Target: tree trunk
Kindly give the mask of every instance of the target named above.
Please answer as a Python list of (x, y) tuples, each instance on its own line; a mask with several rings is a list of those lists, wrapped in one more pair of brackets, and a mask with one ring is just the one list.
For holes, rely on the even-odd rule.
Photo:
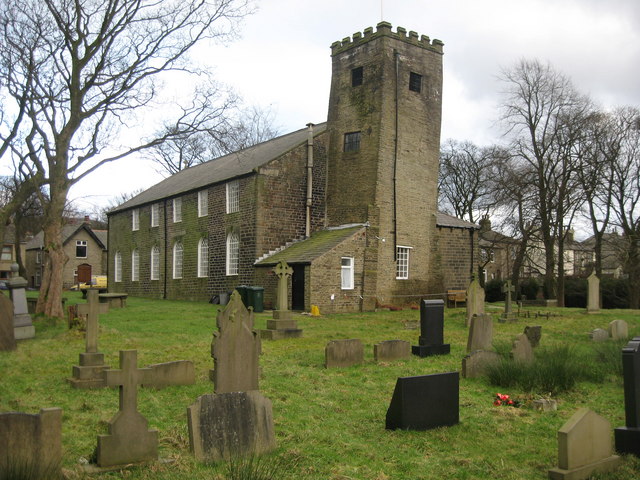
[(631, 309), (640, 309), (640, 247), (638, 243), (640, 240), (640, 235), (631, 235), (630, 242), (627, 266), (629, 293), (629, 305)]
[(558, 264), (557, 287), (557, 307), (565, 307), (565, 279), (564, 256), (564, 243), (563, 239), (559, 239), (558, 244)]
[(50, 201), (47, 206), (43, 228), (44, 236), (44, 249), (46, 253), (47, 260), (45, 264), (36, 311), (50, 317), (63, 318), (64, 314), (62, 306), (63, 274), (63, 270), (68, 258), (63, 248), (62, 227), (62, 219), (68, 188), (56, 189), (52, 188)]

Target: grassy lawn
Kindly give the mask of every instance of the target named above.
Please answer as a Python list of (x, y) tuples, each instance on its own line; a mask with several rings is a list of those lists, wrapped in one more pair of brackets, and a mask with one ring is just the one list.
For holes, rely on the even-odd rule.
[[(580, 407), (589, 407), (609, 420), (613, 427), (625, 425), (622, 377), (612, 374), (600, 383), (580, 382), (572, 391), (557, 395), (558, 411), (545, 414), (531, 409), (530, 402), (545, 392), (534, 393), (491, 386), (486, 379), (460, 379), (460, 424), (423, 432), (385, 430), (385, 416), (397, 377), (429, 374), (460, 370), (467, 339), (463, 308), (445, 310), (445, 342), (451, 344), (451, 355), (376, 364), (373, 359), (373, 345), (383, 340), (400, 339), (416, 344), (420, 331), (411, 328), (419, 318), (419, 312), (411, 310), (391, 312), (328, 315), (316, 318), (300, 315), (297, 322), (304, 331), (304, 339), (263, 342), (261, 391), (272, 400), (278, 449), (274, 454), (288, 464), (280, 478), (328, 480), (369, 479), (547, 479), (547, 469), (557, 466), (557, 431)], [(151, 428), (159, 430), (160, 456), (174, 461), (135, 468), (126, 472), (105, 474), (101, 478), (164, 479), (222, 479), (222, 466), (197, 464), (189, 451), (186, 409), (200, 395), (214, 391), (207, 374), (212, 366), (210, 346), (217, 308), (204, 303), (129, 298), (127, 309), (113, 310), (100, 318), (99, 348), (111, 368), (118, 368), (118, 352), (122, 349), (137, 349), (139, 366), (181, 359), (193, 360), (196, 370), (196, 385), (161, 390), (141, 389), (137, 408), (148, 420)], [(63, 407), (63, 466), (69, 478), (83, 478), (79, 463), (92, 455), (99, 434), (106, 433), (108, 420), (118, 411), (118, 394), (116, 389), (74, 390), (65, 382), (84, 347), (83, 334), (46, 320), (36, 320), (36, 339), (19, 342), (17, 352), (0, 352), (0, 411), (38, 412), (41, 407)], [(551, 312), (556, 316), (524, 319), (504, 324), (494, 321), (494, 343), (503, 349), (527, 325), (542, 325), (541, 348), (564, 344), (572, 345), (580, 354), (597, 362), (596, 347), (586, 335), (595, 328), (606, 328), (614, 318), (628, 321), (631, 335), (640, 335), (640, 312), (625, 310), (604, 311), (596, 315), (587, 315), (580, 309), (543, 309), (531, 307), (530, 312)], [(343, 369), (324, 369), (324, 347), (329, 340), (359, 338), (365, 346), (365, 364)], [(600, 479), (636, 479), (640, 470), (640, 460), (628, 456), (619, 470)], [(525, 405), (518, 409), (492, 406), (496, 391), (523, 399)], [(256, 329), (264, 328), (270, 313), (256, 314)], [(80, 301), (77, 292), (65, 294), (71, 304)], [(488, 306), (497, 319), (500, 307)]]

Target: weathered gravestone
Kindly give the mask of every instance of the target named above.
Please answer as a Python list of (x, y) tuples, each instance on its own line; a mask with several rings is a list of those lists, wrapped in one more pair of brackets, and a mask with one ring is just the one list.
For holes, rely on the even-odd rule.
[(558, 432), (558, 467), (548, 471), (549, 479), (556, 480), (588, 479), (592, 474), (611, 471), (619, 465), (621, 460), (619, 456), (612, 455), (611, 425), (608, 421), (587, 408), (581, 408), (566, 422)]
[(263, 454), (274, 449), (276, 445), (271, 401), (256, 390), (253, 391), (202, 395), (187, 410), (190, 444), (191, 450), (199, 461), (214, 462), (239, 456)]
[(409, 342), (401, 340), (387, 340), (374, 345), (373, 353), (375, 361), (391, 361), (410, 357), (411, 347)]
[(363, 345), (359, 339), (346, 339), (344, 340), (333, 340), (328, 343), (325, 348), (325, 367), (330, 368), (347, 367), (362, 363), (364, 356)]
[(262, 338), (273, 340), (291, 338), (298, 338), (302, 336), (302, 330), (297, 328), (297, 322), (293, 317), (292, 313), (288, 308), (288, 286), (289, 278), (293, 275), (293, 270), (285, 261), (281, 261), (273, 270), (278, 279), (277, 294), (277, 309), (272, 311), (273, 318), (267, 321), (267, 329), (260, 332)]
[(587, 313), (596, 313), (600, 311), (600, 280), (596, 275), (594, 270), (587, 279), (588, 286), (587, 305)]
[(29, 414), (16, 412), (0, 413), (0, 478), (13, 479), (27, 478), (48, 480), (61, 477), (62, 445), (62, 409), (58, 408), (41, 409), (39, 414)]
[(214, 359), (214, 369), (211, 376), (213, 380), (216, 393), (202, 395), (187, 410), (187, 417), (191, 450), (199, 461), (208, 462), (239, 456), (260, 454), (275, 448), (275, 437), (271, 402), (258, 391), (260, 343), (260, 338), (253, 329), (253, 312), (246, 309), (238, 292), (234, 291), (229, 302), (223, 311), (218, 312), (217, 324), (220, 333), (215, 333), (212, 345), (212, 355)]
[(629, 335), (628, 330), (628, 324), (623, 320), (614, 320), (609, 323), (608, 330), (608, 334), (611, 339), (616, 340), (624, 340), (628, 339)]
[(426, 430), (443, 426), (456, 425), (459, 421), (459, 372), (444, 373), (421, 376), (398, 378), (386, 417), (386, 429)]
[(511, 354), (513, 359), (517, 362), (528, 363), (532, 363), (534, 359), (534, 355), (532, 347), (529, 339), (526, 334), (522, 333), (522, 334), (517, 335), (513, 342), (513, 346)]
[(501, 357), (498, 353), (492, 351), (476, 350), (465, 356), (462, 361), (462, 378), (476, 378), (484, 375), (489, 366), (500, 361)]
[(444, 316), (444, 300), (422, 300), (420, 306), (420, 324), (421, 334), (419, 338), (419, 345), (412, 346), (412, 354), (423, 357), (450, 353), (450, 344), (443, 344)]
[(195, 383), (195, 369), (192, 361), (183, 360), (149, 365), (147, 367), (150, 371), (150, 380), (149, 384), (143, 384), (143, 386), (157, 389), (161, 389), (168, 386), (179, 385), (191, 385)]
[(589, 334), (593, 342), (600, 342), (608, 340), (609, 336), (609, 332), (603, 329), (598, 328), (596, 329), (595, 329)]
[(14, 350), (16, 347), (16, 341), (14, 332), (13, 315), (13, 304), (7, 297), (0, 293), (0, 351), (5, 351)]
[(9, 280), (7, 284), (13, 304), (13, 316), (14, 334), (16, 340), (33, 338), (35, 335), (35, 331), (30, 314), (28, 312), (28, 308), (26, 298), (26, 288), (28, 284), (27, 280), (18, 275), (18, 264), (12, 264), (11, 267), (13, 277)]
[(481, 285), (476, 275), (475, 274), (467, 289), (466, 296), (466, 321), (467, 327), (470, 323), (471, 319), (474, 315), (481, 315), (485, 313), (484, 307), (485, 301), (485, 290)]
[(261, 351), (260, 337), (254, 329), (254, 317), (252, 311), (247, 310), (242, 302), (240, 294), (235, 290), (226, 308), (218, 312), (216, 323), (219, 332), (214, 332), (211, 347), (211, 353), (214, 363), (214, 367), (210, 373), (210, 377), (214, 384), (214, 393), (221, 393), (259, 390), (259, 358)]
[(541, 338), (541, 332), (542, 326), (525, 326), (524, 333), (528, 338), (532, 347), (534, 348), (538, 346), (540, 342)]
[(147, 368), (137, 369), (137, 350), (125, 350), (120, 352), (120, 370), (108, 370), (104, 372), (106, 386), (119, 386), (119, 411), (110, 421), (108, 427), (109, 435), (98, 435), (97, 456), (97, 463), (98, 467), (104, 467), (137, 463), (158, 459), (158, 432), (154, 430), (148, 430), (148, 421), (137, 410), (137, 388), (139, 384), (150, 384), (151, 370)]
[(481, 314), (483, 315), (475, 315), (471, 318), (468, 337), (467, 348), (468, 353), (478, 350), (489, 350), (492, 348), (493, 334), (493, 323), (491, 315)]
[(510, 278), (504, 284), (501, 289), (502, 292), (505, 293), (505, 308), (504, 312), (501, 316), (501, 321), (515, 320), (516, 318), (512, 310), (512, 294), (515, 293), (515, 287), (516, 286), (512, 285)]
[(95, 291), (88, 291), (88, 309), (85, 333), (86, 351), (79, 354), (79, 361), (80, 365), (72, 366), (72, 377), (66, 380), (75, 388), (83, 389), (94, 388), (101, 388), (106, 386), (103, 372), (110, 367), (104, 364), (104, 354), (98, 351), (98, 338), (99, 326), (98, 321), (99, 305), (97, 296), (99, 292)]
[(626, 426), (615, 428), (615, 446), (617, 451), (621, 453), (631, 454), (640, 457), (640, 337), (634, 337), (622, 350), (623, 371), (625, 414)]

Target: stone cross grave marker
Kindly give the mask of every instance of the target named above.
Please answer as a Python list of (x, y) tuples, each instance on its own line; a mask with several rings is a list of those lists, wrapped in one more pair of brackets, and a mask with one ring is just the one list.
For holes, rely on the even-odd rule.
[(420, 320), (421, 334), (419, 338), (419, 345), (412, 346), (412, 353), (421, 357), (444, 354), (450, 353), (450, 344), (443, 344), (444, 316), (444, 301), (440, 299), (438, 300), (422, 300), (420, 307)]
[(211, 347), (211, 353), (214, 363), (214, 367), (209, 376), (214, 383), (214, 392), (218, 394), (232, 392), (259, 390), (259, 356), (261, 352), (261, 345), (260, 338), (254, 328), (254, 320), (252, 311), (247, 310), (242, 302), (239, 292), (234, 291), (229, 302), (225, 308), (217, 313), (217, 323), (218, 332), (214, 332)]
[(137, 350), (121, 350), (120, 355), (120, 370), (108, 370), (104, 372), (106, 385), (119, 387), (119, 411), (109, 422), (108, 435), (98, 435), (97, 460), (98, 466), (103, 467), (148, 461), (158, 459), (158, 432), (154, 430), (148, 430), (148, 421), (137, 410), (137, 389), (139, 384), (151, 384), (152, 371), (148, 368), (137, 369)]
[(14, 309), (13, 314), (14, 335), (16, 340), (33, 338), (35, 335), (35, 328), (28, 310), (26, 295), (26, 288), (28, 284), (27, 280), (18, 275), (18, 264), (13, 263), (11, 267), (13, 277), (8, 281), (7, 286), (9, 290)]
[(502, 292), (505, 293), (505, 307), (504, 316), (508, 316), (512, 315), (512, 295), (515, 291), (515, 287), (511, 284), (511, 280), (509, 278), (504, 284), (502, 288)]
[(621, 463), (620, 457), (612, 454), (611, 427), (607, 420), (594, 412), (586, 408), (581, 408), (564, 424), (558, 432), (558, 467), (548, 471), (549, 478), (553, 480), (570, 480), (591, 478), (591, 474), (611, 471)]
[(600, 311), (600, 279), (596, 275), (594, 270), (587, 279), (588, 285), (587, 308), (587, 313), (596, 313)]
[(476, 275), (474, 274), (466, 293), (466, 323), (468, 327), (473, 315), (480, 315), (484, 314), (485, 292), (481, 285)]
[(260, 332), (262, 338), (274, 340), (288, 338), (298, 338), (302, 336), (302, 330), (297, 328), (297, 321), (293, 318), (292, 313), (288, 308), (288, 285), (289, 279), (293, 273), (293, 269), (284, 261), (282, 261), (272, 270), (278, 278), (277, 295), (277, 309), (272, 311), (273, 319), (267, 320), (267, 329)]
[(15, 338), (13, 320), (13, 304), (7, 297), (0, 293), (0, 351), (14, 350), (17, 347)]
[(617, 452), (632, 454), (640, 458), (640, 337), (634, 337), (622, 350), (625, 414), (626, 426), (615, 428), (615, 444)]
[(100, 388), (105, 386), (105, 379), (103, 372), (110, 367), (104, 364), (104, 354), (98, 351), (98, 339), (99, 325), (98, 320), (100, 308), (97, 291), (92, 290), (88, 292), (88, 308), (85, 337), (85, 353), (80, 353), (79, 358), (80, 365), (73, 366), (72, 373), (72, 377), (67, 381), (75, 388)]

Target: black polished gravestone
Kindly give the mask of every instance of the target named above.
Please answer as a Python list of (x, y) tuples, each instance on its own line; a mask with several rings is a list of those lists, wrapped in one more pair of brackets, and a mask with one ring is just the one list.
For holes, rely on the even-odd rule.
[(631, 454), (640, 457), (640, 337), (634, 337), (622, 350), (624, 389), (625, 410), (626, 426), (615, 429), (615, 447), (617, 452)]
[(386, 416), (386, 429), (425, 430), (445, 426), (450, 426), (459, 423), (459, 372), (454, 372), (411, 377), (399, 377)]
[(450, 344), (443, 344), (444, 314), (444, 300), (422, 300), (420, 307), (420, 321), (421, 333), (419, 339), (419, 345), (412, 346), (412, 353), (421, 357), (446, 354), (450, 354)]

